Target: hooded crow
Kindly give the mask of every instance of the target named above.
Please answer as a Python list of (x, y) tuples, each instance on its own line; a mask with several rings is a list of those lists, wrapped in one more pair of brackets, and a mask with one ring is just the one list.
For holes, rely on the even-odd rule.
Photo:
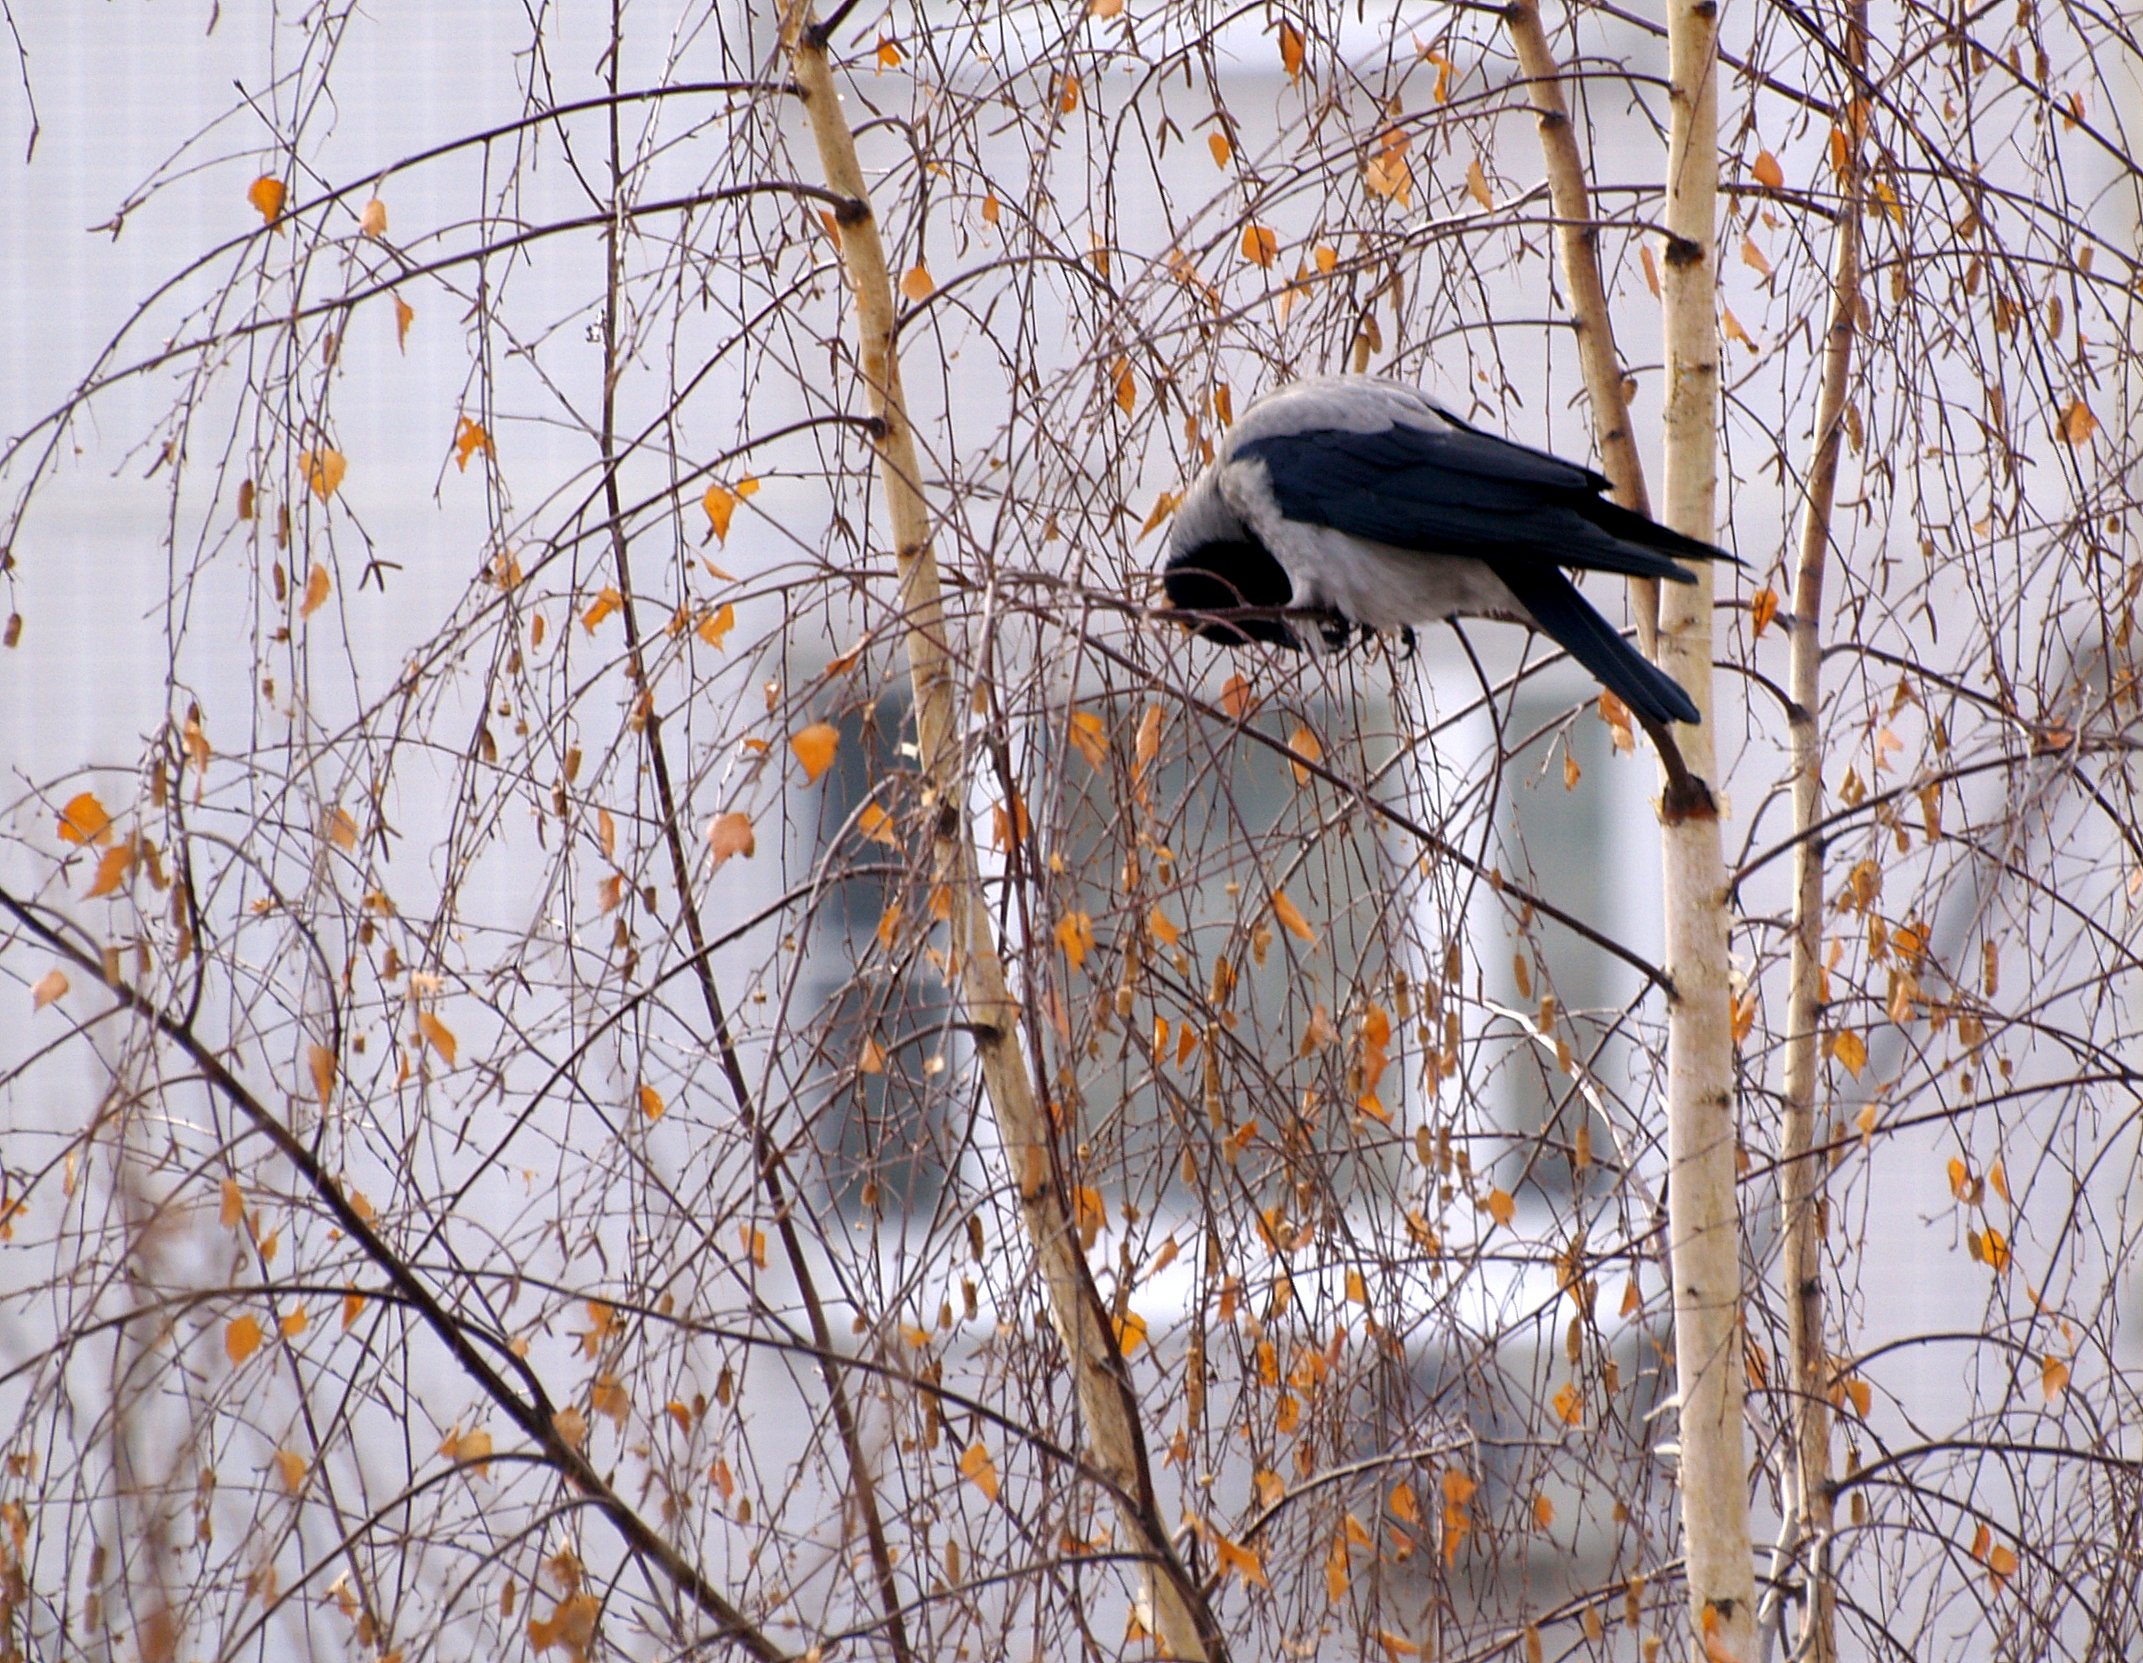
[(1163, 580), (1171, 607), (1203, 615), (1190, 626), (1208, 640), (1304, 647), (1295, 627), (1306, 613), (1328, 645), (1341, 646), (1354, 631), (1403, 630), (1438, 619), (1478, 615), (1523, 623), (1548, 635), (1634, 711), (1658, 723), (1701, 719), (1685, 690), (1643, 657), (1585, 601), (1561, 567), (1694, 582), (1679, 562), (1733, 557), (1605, 499), (1610, 481), (1596, 472), (1472, 427), (1403, 383), (1344, 375), (1299, 381), (1257, 400), (1226, 434), (1211, 463), (1191, 486), (1175, 515)]

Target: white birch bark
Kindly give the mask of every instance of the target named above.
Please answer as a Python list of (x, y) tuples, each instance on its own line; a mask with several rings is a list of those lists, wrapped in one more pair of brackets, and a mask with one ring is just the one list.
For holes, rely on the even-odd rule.
[[(1700, 566), (1695, 583), (1662, 586), (1659, 663), (1687, 689), (1706, 720), (1676, 729), (1695, 790), (1669, 788), (1662, 803), (1667, 970), (1674, 984), (1668, 1040), (1669, 1252), (1674, 1304), (1684, 1549), (1696, 1657), (1753, 1663), (1755, 1623), (1745, 1435), (1740, 1233), (1736, 1191), (1737, 1138), (1726, 894), (1721, 829), (1707, 783), (1717, 775), (1712, 675), (1714, 574)], [(1671, 117), (1665, 213), (1664, 312), (1667, 375), (1662, 517), (1671, 527), (1708, 540), (1715, 536), (1719, 372), (1716, 305), (1717, 91), (1716, 7), (1712, 0), (1668, 0)]]

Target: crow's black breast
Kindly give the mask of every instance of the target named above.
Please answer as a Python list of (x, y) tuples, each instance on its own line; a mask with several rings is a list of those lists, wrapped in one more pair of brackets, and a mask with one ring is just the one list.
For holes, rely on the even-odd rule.
[[(1194, 613), (1236, 613), (1244, 609), (1283, 609), (1293, 602), (1293, 588), (1285, 572), (1261, 542), (1251, 538), (1208, 542), (1173, 555), (1163, 572), (1168, 603), (1177, 610)], [(1299, 642), (1284, 620), (1274, 617), (1229, 616), (1204, 618), (1188, 624), (1200, 637), (1236, 646), (1256, 641), (1299, 649)]]

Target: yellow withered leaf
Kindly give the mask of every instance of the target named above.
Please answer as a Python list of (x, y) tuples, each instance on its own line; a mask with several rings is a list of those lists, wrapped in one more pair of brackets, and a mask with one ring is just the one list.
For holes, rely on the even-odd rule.
[(340, 486), (347, 472), (347, 463), (342, 453), (331, 447), (301, 452), (299, 462), (308, 487), (322, 502), (328, 501)]
[(368, 238), (378, 239), (385, 235), (388, 225), (388, 214), (386, 204), (376, 196), (367, 201), (360, 214), (359, 226), (360, 234)]
[(1304, 916), (1283, 890), (1274, 890), (1272, 900), (1274, 915), (1284, 928), (1306, 943), (1315, 944), (1317, 934)]
[(962, 1452), (958, 1463), (961, 1476), (978, 1489), (993, 1503), (999, 1497), (999, 1482), (994, 1463), (985, 1445), (978, 1438)]

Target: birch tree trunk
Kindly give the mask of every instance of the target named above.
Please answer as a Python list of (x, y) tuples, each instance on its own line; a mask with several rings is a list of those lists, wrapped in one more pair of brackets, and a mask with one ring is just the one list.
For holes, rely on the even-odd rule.
[[(1824, 1157), (1816, 1152), (1824, 870), (1822, 753), (1819, 723), (1823, 593), (1861, 297), (1859, 88), (1854, 84), (1843, 149), (1823, 369), (1793, 591), (1789, 675), (1789, 711), (1795, 851), (1781, 1137), (1782, 1272), (1785, 1279), (1794, 1481), (1788, 1539), (1796, 1542), (1809, 1586), (1799, 1655), (1811, 1663), (1836, 1663), (1835, 1599), (1826, 1549), (1832, 1525), (1830, 1376), (1821, 1267)], [(1856, 84), (1865, 64), (1867, 37), (1865, 0), (1851, 0), (1846, 19), (1846, 66)]]
[[(1663, 584), (1659, 661), (1688, 691), (1706, 720), (1676, 730), (1693, 783), (1670, 782), (1662, 802), (1666, 966), (1674, 985), (1668, 1040), (1669, 1241), (1680, 1409), (1680, 1474), (1686, 1562), (1696, 1656), (1753, 1663), (1755, 1623), (1746, 1466), (1732, 1021), (1728, 977), (1728, 918), (1721, 831), (1708, 783), (1716, 777), (1712, 652), (1713, 572), (1699, 566), (1695, 584)], [(1716, 306), (1717, 88), (1716, 8), (1712, 0), (1668, 0), (1671, 118), (1667, 173), (1664, 315), (1667, 374), (1662, 517), (1673, 528), (1708, 540), (1714, 537), (1719, 376)]]
[(1171, 1658), (1220, 1663), (1227, 1651), (1216, 1618), (1160, 1519), (1141, 1424), (1113, 1323), (1084, 1257), (1050, 1125), (1022, 1050), (1020, 1012), (991, 928), (967, 823), (960, 711), (920, 465), (900, 383), (893, 282), (851, 131), (839, 105), (824, 34), (807, 3), (796, 4), (785, 15), (783, 35), (828, 185), (849, 202), (838, 218), (843, 264), (856, 310), (857, 354), (877, 428), (874, 441), (897, 567), (925, 796), (931, 808), (934, 877), (949, 900), (949, 977), (966, 1012), (1031, 1246), (1039, 1263), (1050, 1316), (1068, 1356), (1094, 1466), (1113, 1492), (1143, 1565), (1144, 1619)]

